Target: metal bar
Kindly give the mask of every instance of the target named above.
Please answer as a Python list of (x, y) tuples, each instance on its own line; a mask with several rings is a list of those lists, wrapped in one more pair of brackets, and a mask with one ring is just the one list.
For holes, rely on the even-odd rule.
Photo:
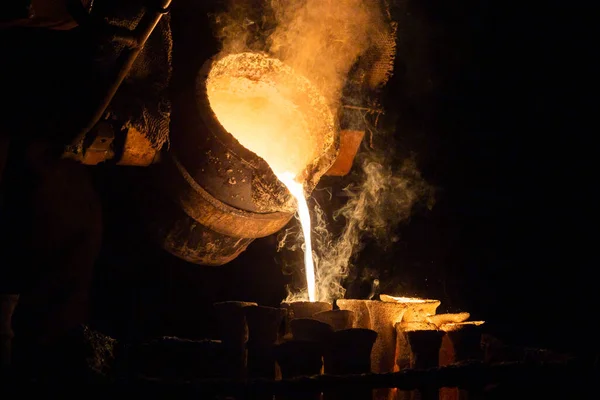
[(151, 393), (168, 393), (173, 396), (224, 395), (231, 395), (236, 398), (253, 398), (257, 394), (274, 394), (324, 392), (338, 389), (342, 387), (349, 390), (353, 388), (396, 388), (406, 390), (432, 389), (446, 387), (457, 387), (463, 389), (480, 389), (487, 385), (504, 383), (530, 385), (559, 385), (590, 382), (595, 382), (593, 378), (598, 376), (599, 368), (580, 364), (511, 362), (490, 365), (477, 362), (469, 364), (455, 365), (424, 370), (405, 370), (400, 372), (384, 374), (369, 374), (340, 376), (322, 375), (289, 379), (277, 381), (261, 379), (236, 382), (229, 380), (206, 380), (191, 382), (168, 383), (158, 380), (141, 380), (137, 383), (123, 382), (122, 389), (142, 390)]
[(67, 9), (72, 18), (76, 21), (78, 25), (92, 31), (101, 38), (105, 40), (123, 43), (132, 48), (138, 46), (138, 40), (132, 31), (126, 28), (110, 24), (103, 19), (97, 16), (92, 16), (84, 6), (81, 0), (67, 0)]
[[(277, 381), (260, 379), (244, 381), (218, 380), (205, 380), (190, 382), (179, 382), (142, 378), (116, 380), (104, 379), (79, 382), (93, 384), (94, 394), (106, 397), (114, 395), (134, 395), (138, 397), (153, 396), (151, 397), (206, 399), (215, 398), (255, 399), (257, 394), (273, 394), (325, 392), (342, 388), (350, 390), (354, 388), (387, 388), (396, 387), (402, 390), (434, 389), (444, 387), (456, 387), (469, 390), (479, 390), (488, 385), (506, 385), (520, 390), (525, 389), (536, 392), (541, 387), (546, 392), (554, 393), (582, 391), (594, 390), (600, 370), (600, 366), (581, 363), (552, 363), (510, 362), (490, 365), (479, 363), (447, 366), (426, 370), (405, 370), (397, 373), (336, 376), (322, 375)], [(64, 382), (56, 381), (34, 383), (14, 377), (5, 384), (3, 391), (17, 391), (22, 397), (29, 389), (38, 394), (42, 388), (46, 394), (53, 393), (70, 394), (65, 391), (72, 391), (81, 394), (81, 385), (65, 385)], [(582, 397), (559, 397), (563, 398), (584, 398)]]
[(161, 19), (163, 15), (167, 13), (171, 4), (171, 0), (159, 0), (153, 8), (147, 10), (135, 31), (135, 35), (137, 38), (137, 43), (132, 42), (132, 47), (127, 52), (113, 82), (109, 86), (105, 94), (88, 123), (80, 132), (72, 143), (72, 151), (79, 154), (82, 150), (83, 141), (87, 133), (89, 133), (100, 120), (114, 97), (121, 84), (128, 74), (137, 57), (143, 48), (147, 40)]

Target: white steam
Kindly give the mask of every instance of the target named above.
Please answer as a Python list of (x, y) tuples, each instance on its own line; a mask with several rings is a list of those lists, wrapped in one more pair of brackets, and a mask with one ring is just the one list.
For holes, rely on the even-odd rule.
[[(347, 186), (343, 191), (349, 199), (343, 207), (334, 212), (334, 220), (344, 220), (344, 227), (340, 235), (334, 238), (323, 222), (322, 218), (317, 217), (314, 231), (316, 252), (315, 259), (317, 274), (317, 292), (321, 294), (320, 301), (330, 301), (336, 298), (343, 298), (345, 292), (341, 282), (349, 274), (353, 257), (363, 246), (363, 240), (367, 238), (375, 239), (381, 247), (390, 244), (393, 233), (398, 224), (409, 219), (414, 206), (421, 199), (431, 200), (432, 190), (421, 177), (413, 159), (407, 159), (396, 169), (392, 168), (384, 157), (373, 152), (360, 154), (356, 161), (360, 166), (357, 183)], [(315, 214), (320, 216), (320, 210)]]
[[(358, 155), (356, 162), (360, 167), (354, 172), (355, 183), (349, 185), (342, 190), (347, 198), (346, 204), (333, 213), (334, 221), (344, 224), (340, 234), (334, 234), (328, 225), (323, 210), (316, 202), (313, 208), (313, 230), (314, 258), (317, 282), (317, 300), (330, 302), (345, 295), (343, 281), (350, 273), (354, 256), (361, 250), (366, 239), (372, 239), (382, 248), (392, 244), (395, 230), (399, 224), (409, 219), (415, 205), (420, 201), (426, 201), (430, 208), (433, 203), (433, 190), (422, 178), (412, 158), (405, 159), (397, 168), (391, 168), (391, 162), (379, 152), (368, 151)], [(297, 240), (299, 234), (296, 227), (291, 227), (280, 235), (278, 250), (286, 249), (294, 251), (298, 249)], [(287, 301), (307, 300), (306, 293), (289, 288)], [(374, 287), (371, 296), (375, 295), (378, 288)]]

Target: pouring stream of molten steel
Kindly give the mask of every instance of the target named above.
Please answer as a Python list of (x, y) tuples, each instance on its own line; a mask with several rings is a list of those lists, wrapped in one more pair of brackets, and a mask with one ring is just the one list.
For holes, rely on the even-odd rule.
[(311, 223), (308, 205), (304, 194), (303, 185), (295, 181), (292, 173), (287, 172), (283, 173), (277, 174), (278, 179), (283, 183), (284, 183), (290, 192), (296, 199), (298, 207), (298, 213), (305, 242), (304, 256), (305, 266), (305, 271), (309, 301), (313, 302), (316, 301), (316, 285), (315, 272), (312, 252), (311, 233)]

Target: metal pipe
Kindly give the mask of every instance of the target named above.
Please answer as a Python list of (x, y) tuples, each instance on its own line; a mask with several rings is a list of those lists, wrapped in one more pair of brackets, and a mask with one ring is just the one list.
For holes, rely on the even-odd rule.
[(102, 18), (90, 14), (89, 11), (92, 7), (91, 3), (87, 10), (81, 0), (67, 0), (67, 9), (69, 14), (77, 23), (80, 27), (84, 27), (91, 31), (102, 39), (110, 41), (117, 41), (125, 44), (132, 48), (138, 46), (138, 40), (134, 33), (129, 29), (108, 23)]
[(85, 137), (96, 125), (99, 122), (134, 63), (149, 37), (161, 19), (163, 15), (169, 12), (169, 8), (171, 4), (171, 0), (158, 0), (157, 4), (146, 12), (139, 23), (134, 32), (135, 40), (128, 39), (127, 41), (130, 45), (130, 49), (125, 51), (122, 64), (119, 69), (114, 80), (110, 85), (100, 103), (86, 126), (81, 130), (72, 143), (69, 150), (77, 154), (83, 151), (83, 141)]

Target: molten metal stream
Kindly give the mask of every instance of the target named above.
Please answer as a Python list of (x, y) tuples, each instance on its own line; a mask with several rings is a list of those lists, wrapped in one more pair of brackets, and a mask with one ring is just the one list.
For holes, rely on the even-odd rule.
[(309, 211), (307, 202), (304, 195), (303, 185), (295, 181), (292, 173), (287, 172), (283, 173), (277, 174), (278, 179), (284, 184), (295, 198), (298, 206), (298, 212), (305, 242), (304, 256), (305, 264), (305, 271), (309, 301), (314, 303), (316, 300), (316, 287), (314, 263), (312, 254), (311, 231), (311, 224)]

